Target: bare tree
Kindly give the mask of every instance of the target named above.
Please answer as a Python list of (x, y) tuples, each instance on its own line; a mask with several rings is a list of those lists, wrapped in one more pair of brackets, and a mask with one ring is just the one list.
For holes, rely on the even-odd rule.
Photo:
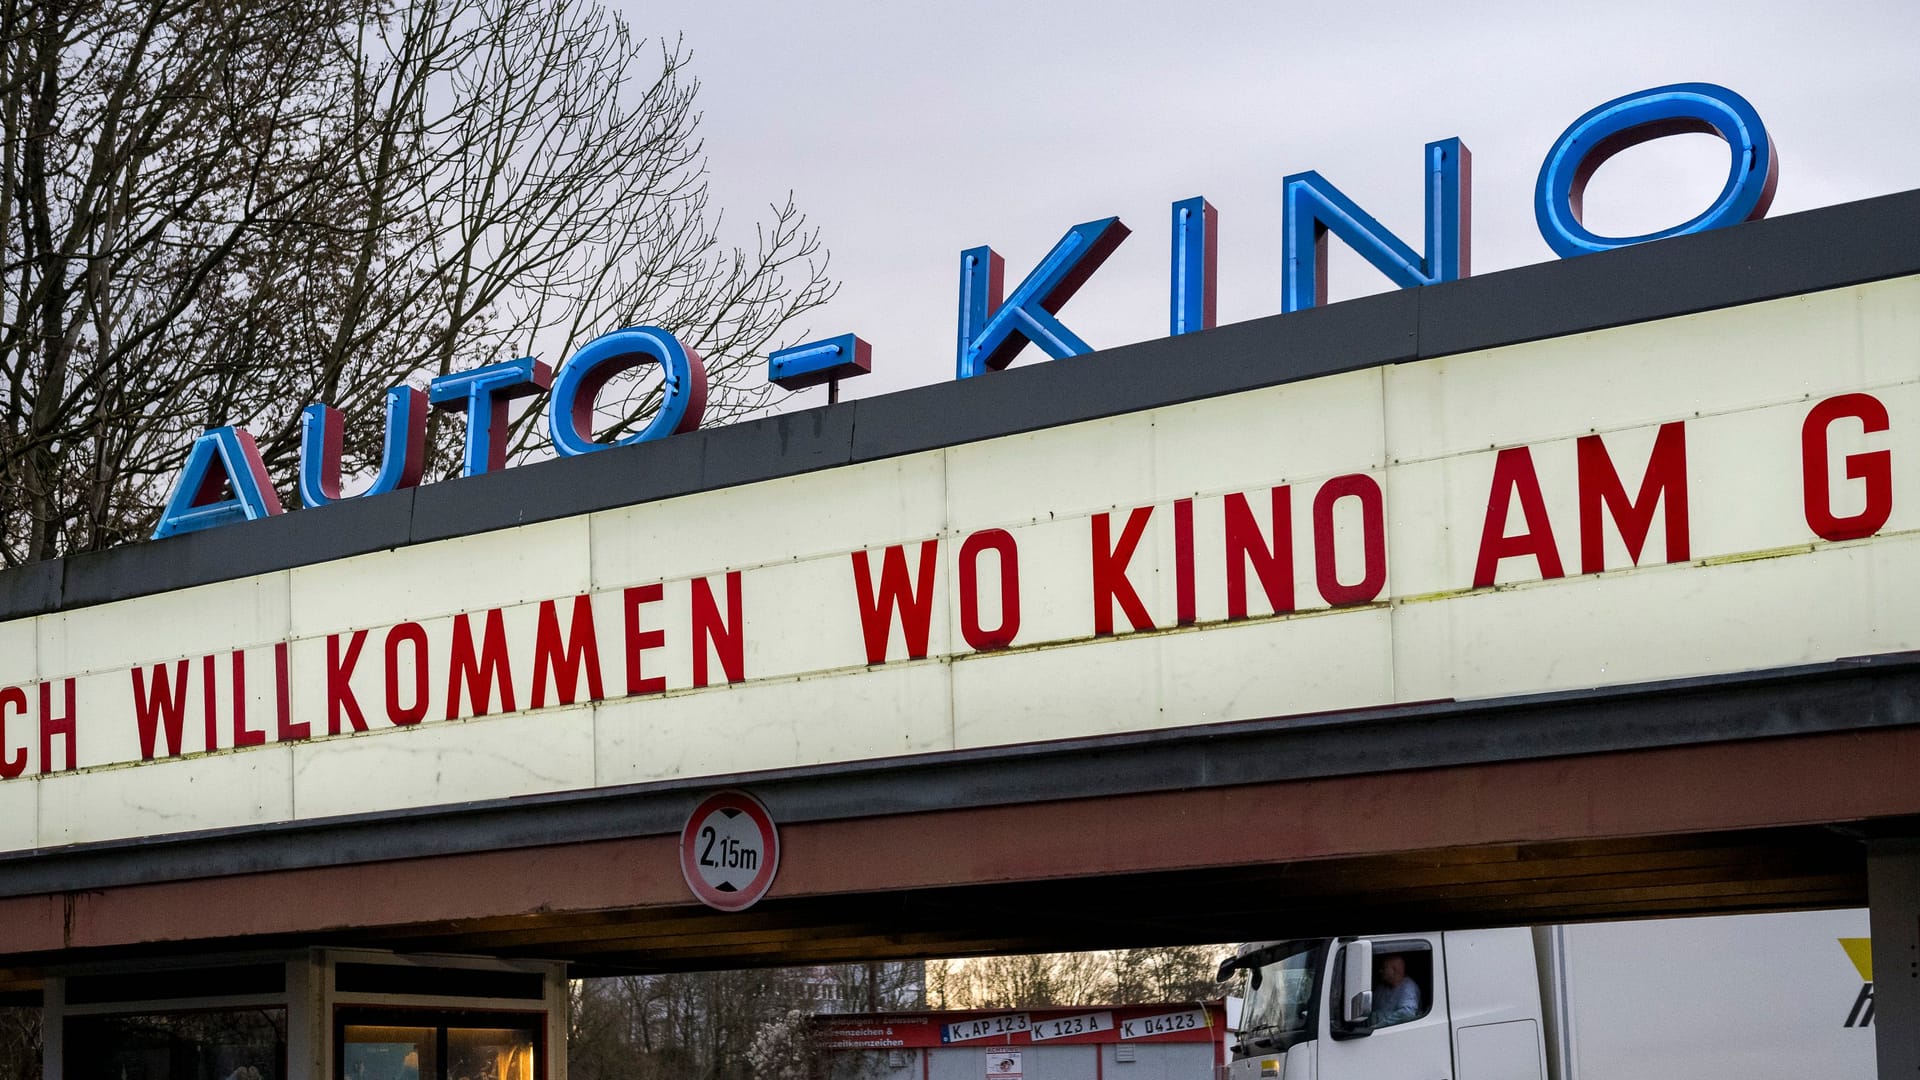
[[(1100, 1003), (1106, 1000), (1107, 972), (1106, 953), (1059, 953), (997, 956), (929, 962), (929, 1005), (936, 1008), (1022, 1007)], [(936, 966), (942, 970), (937, 981), (932, 973)]]
[[(664, 326), (705, 356), (719, 418), (763, 403), (750, 363), (793, 320), (831, 295), (823, 251), (790, 199), (772, 207), (746, 247), (727, 243), (707, 194), (687, 50), (637, 39), (620, 19), (595, 5), (474, 0), (289, 0), (264, 6), (222, 0), (0, 0), (0, 275), (0, 558), (10, 565), (144, 536), (192, 437), (208, 425), (248, 423), (283, 491), (296, 458), (299, 408), (319, 400), (347, 409), (349, 470), (378, 454), (382, 391), (465, 367), (534, 352), (555, 363), (597, 333), (638, 322)], [(605, 396), (602, 438), (618, 438), (646, 421), (659, 387), (640, 378)], [(539, 442), (531, 411), (516, 423), (514, 447), (524, 455)]]
[(42, 1073), (42, 1010), (36, 1005), (0, 1006), (0, 1080), (40, 1080)]
[(568, 1072), (587, 1080), (745, 1080), (752, 1076), (751, 1053), (769, 1026), (781, 1026), (793, 1011), (811, 1011), (802, 972), (792, 969), (608, 977), (575, 983)]
[(1117, 950), (1109, 954), (1111, 989), (1110, 1000), (1116, 1003), (1167, 1002), (1205, 999), (1222, 995), (1222, 990), (1216, 979), (1220, 958), (1233, 952), (1231, 946), (1173, 946)]
[(1110, 1004), (1199, 1000), (1217, 994), (1213, 980), (1218, 957), (1231, 950), (1225, 946), (1180, 946), (1095, 952), (996, 956), (928, 962), (927, 1001), (934, 1008), (978, 1008)]

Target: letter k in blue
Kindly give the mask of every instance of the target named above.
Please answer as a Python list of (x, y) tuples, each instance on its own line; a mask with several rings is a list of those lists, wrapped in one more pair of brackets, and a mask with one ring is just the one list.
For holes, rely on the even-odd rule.
[(1074, 226), (1006, 299), (1001, 302), (1004, 260), (988, 246), (962, 252), (958, 328), (957, 379), (1005, 368), (1030, 341), (1056, 359), (1085, 354), (1093, 350), (1054, 316), (1131, 232), (1116, 216)]

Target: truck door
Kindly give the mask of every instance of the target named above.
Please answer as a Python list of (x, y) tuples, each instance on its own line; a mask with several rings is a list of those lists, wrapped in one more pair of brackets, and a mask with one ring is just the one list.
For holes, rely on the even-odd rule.
[(1432, 935), (1374, 940), (1374, 1008), (1371, 1023), (1354, 1032), (1340, 1024), (1337, 1004), (1351, 996), (1343, 984), (1344, 945), (1328, 965), (1329, 993), (1320, 1018), (1318, 1080), (1454, 1080), (1440, 936)]

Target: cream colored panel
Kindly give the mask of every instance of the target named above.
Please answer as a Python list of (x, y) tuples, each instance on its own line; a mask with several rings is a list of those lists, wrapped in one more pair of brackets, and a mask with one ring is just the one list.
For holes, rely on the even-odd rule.
[(948, 448), (948, 518), (955, 527), (970, 530), (1083, 515), (1094, 511), (1143, 505), (1154, 501), (1154, 444), (1151, 413), (1138, 413)]
[(588, 523), (584, 516), (502, 530), (293, 569), (293, 633), (303, 636), (484, 609), (587, 592), (590, 585)]
[(1920, 596), (1912, 570), (1920, 556), (1920, 537), (1908, 536), (1877, 543), (1824, 546), (1811, 552), (1704, 566), (1660, 566), (1472, 594), (1447, 601), (1405, 604), (1395, 610), (1397, 681), (1400, 699), (1479, 698), (1766, 668), (1920, 647), (1920, 621), (1911, 602)]
[(408, 730), (330, 739), (294, 748), (295, 812), (306, 819), (593, 787), (593, 721), (590, 707), (580, 707), (462, 721), (428, 720)]
[(1161, 701), (1164, 635), (1138, 634), (1066, 646), (988, 655), (953, 663), (953, 692), (956, 746), (969, 748), (1169, 727)]
[(1920, 377), (1920, 277), (1880, 283), (1386, 368), (1388, 453), (1396, 461), (1410, 461), (1480, 449), (1566, 437), (1836, 393)]
[(898, 756), (952, 748), (947, 664), (929, 661), (894, 665), (835, 678), (807, 678), (747, 684), (724, 689), (602, 703), (597, 710), (598, 784), (606, 785)]
[(0, 851), (16, 851), (29, 849), (38, 845), (38, 781), (25, 776), (12, 780), (0, 782)]
[(108, 670), (218, 652), (285, 639), (289, 632), (288, 574), (284, 572), (197, 587), (40, 617), (39, 655), (42, 677)]
[(270, 747), (243, 752), (203, 756), (142, 766), (58, 774), (39, 780), (39, 843), (46, 846), (141, 837), (288, 820), (292, 815), (289, 753), (284, 747)]
[[(878, 549), (861, 553), (841, 552), (746, 572), (742, 580), (743, 608), (746, 613), (745, 654), (747, 679), (754, 680), (841, 669), (856, 670), (866, 666), (861, 597), (855, 567), (857, 558), (865, 558), (877, 602), (887, 562), (886, 550)], [(933, 542), (936, 549), (935, 569), (927, 587), (931, 592), (927, 647), (929, 655), (943, 654), (950, 646), (946, 624), (949, 592), (942, 550), (953, 546), (950, 540), (928, 537), (901, 544), (911, 590), (918, 596), (922, 545)], [(905, 660), (909, 655), (904, 612), (887, 619), (887, 657)], [(671, 688), (691, 687), (690, 677), (669, 681)], [(714, 580), (715, 597), (723, 597), (724, 580)], [(676, 632), (684, 636), (688, 628), (683, 614)], [(683, 669), (691, 662), (690, 648)]]
[(713, 573), (726, 569), (774, 564), (844, 553), (873, 543), (937, 535), (945, 526), (944, 456), (938, 451), (699, 494), (595, 514), (591, 522), (594, 584), (600, 589)]
[(1385, 605), (1235, 623), (1209, 632), (1167, 635), (1162, 643), (1162, 712), (1169, 725), (1189, 725), (1314, 713), (1391, 701), (1394, 697), (1392, 619)]
[(0, 623), (0, 686), (23, 686), (34, 681), (39, 676), (38, 651), (39, 623), (46, 620), (24, 619)]
[(1274, 486), (1375, 468), (1385, 464), (1381, 368), (1301, 382), (1154, 410), (1155, 498), (1166, 499)]

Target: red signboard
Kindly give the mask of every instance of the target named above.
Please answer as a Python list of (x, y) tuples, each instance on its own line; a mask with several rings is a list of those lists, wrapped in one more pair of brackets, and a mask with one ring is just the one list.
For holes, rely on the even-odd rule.
[(1130, 1042), (1219, 1042), (1225, 1031), (1223, 1001), (1093, 1007), (1072, 1007), (873, 1014), (824, 1017), (817, 1020), (820, 1045), (829, 1049), (880, 1049), (933, 1048), (958, 1045), (1007, 1046), (1087, 1044)]

